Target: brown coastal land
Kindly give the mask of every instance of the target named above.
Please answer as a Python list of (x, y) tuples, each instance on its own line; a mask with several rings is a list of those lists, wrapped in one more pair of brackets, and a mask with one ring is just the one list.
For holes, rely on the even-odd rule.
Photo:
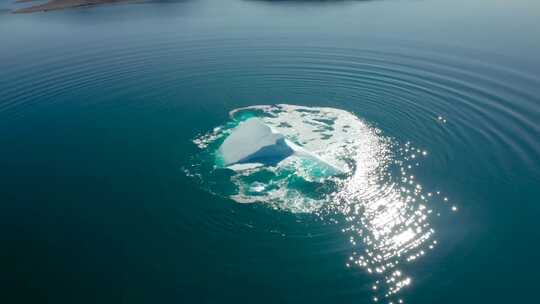
[[(68, 8), (83, 7), (99, 5), (113, 3), (123, 2), (127, 2), (130, 0), (50, 0), (46, 3), (19, 9), (13, 11), (13, 13), (25, 13), (40, 12), (54, 10), (59, 10)], [(34, 0), (17, 0), (16, 3), (22, 3), (31, 2)]]

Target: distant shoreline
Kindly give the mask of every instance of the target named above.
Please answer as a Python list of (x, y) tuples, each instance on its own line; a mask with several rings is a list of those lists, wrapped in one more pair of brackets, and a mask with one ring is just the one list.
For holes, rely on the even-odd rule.
[[(68, 8), (84, 7), (91, 6), (107, 4), (123, 2), (128, 2), (131, 0), (49, 0), (49, 2), (24, 8), (13, 10), (12, 13), (23, 13), (44, 12), (52, 10), (60, 10)], [(34, 0), (17, 0), (16, 3), (24, 3), (31, 2)]]

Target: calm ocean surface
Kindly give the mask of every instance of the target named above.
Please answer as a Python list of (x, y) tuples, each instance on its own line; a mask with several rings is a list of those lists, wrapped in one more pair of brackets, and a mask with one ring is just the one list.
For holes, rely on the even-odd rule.
[[(303, 1), (223, 0), (159, 1), (30, 14), (10, 14), (8, 10), (24, 6), (0, 0), (0, 303), (377, 303), (469, 303), (539, 303), (540, 252), (540, 0), (457, 0)], [(355, 252), (374, 252), (377, 242), (351, 241), (350, 225), (376, 232), (367, 218), (350, 219), (343, 213), (288, 212), (260, 204), (241, 204), (207, 192), (184, 172), (199, 151), (193, 139), (227, 122), (229, 111), (245, 106), (282, 103), (311, 107), (331, 107), (351, 112), (391, 141), (393, 152), (410, 145), (428, 153), (408, 171), (428, 197), (423, 203), (430, 234), (429, 243), (421, 244), (415, 260), (395, 258), (408, 286), (387, 298), (376, 288), (387, 289), (386, 276), (354, 264)]]

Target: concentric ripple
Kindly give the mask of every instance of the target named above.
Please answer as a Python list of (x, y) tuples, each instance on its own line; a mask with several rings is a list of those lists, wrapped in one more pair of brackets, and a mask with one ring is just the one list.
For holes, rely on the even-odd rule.
[[(303, 36), (299, 39), (265, 36), (252, 39), (245, 33), (212, 36), (202, 30), (201, 36), (179, 33), (176, 29), (139, 36), (135, 33), (121, 36), (103, 31), (107, 37), (70, 44), (66, 38), (66, 54), (54, 57), (55, 46), (44, 46), (38, 54), (14, 43), (22, 59), (13, 52), (1, 64), (0, 128), (5, 131), (32, 128), (24, 119), (48, 119), (46, 110), (57, 110), (50, 127), (54, 129), (54, 119), (72, 111), (88, 113), (173, 113), (181, 118), (192, 116), (190, 122), (201, 120), (195, 128), (187, 123), (169, 132), (180, 135), (180, 145), (190, 142), (196, 133), (223, 124), (221, 128), (197, 138), (203, 154), (186, 166), (206, 190), (239, 202), (261, 202), (276, 209), (338, 219), (336, 224), (350, 241), (346, 266), (370, 273), (373, 278), (373, 300), (399, 302), (401, 289), (416, 282), (407, 268), (442, 242), (436, 233), (449, 227), (436, 227), (433, 219), (441, 212), (461, 209), (466, 206), (446, 202), (438, 211), (436, 201), (447, 202), (445, 195), (461, 198), (460, 185), (491, 181), (506, 184), (526, 172), (536, 184), (540, 175), (540, 106), (540, 79), (533, 69), (518, 60), (475, 50), (392, 39), (385, 40), (366, 37), (336, 37), (321, 41)], [(251, 180), (252, 186), (235, 190), (235, 185), (245, 186), (247, 176), (235, 176), (226, 171), (215, 170), (212, 151), (243, 112), (266, 113), (265, 121), (290, 136), (301, 129), (280, 124), (284, 122), (313, 126), (326, 125), (329, 117), (339, 117), (335, 122), (351, 125), (347, 132), (330, 132), (325, 141), (306, 141), (303, 145), (313, 145), (313, 149), (348, 168), (346, 175), (315, 181), (307, 179), (278, 179), (271, 192), (259, 192), (269, 184)], [(239, 225), (237, 214), (212, 214), (190, 210), (179, 221), (189, 223), (188, 233), (200, 229), (217, 234), (253, 233), (251, 218)], [(452, 193), (438, 193), (440, 180), (452, 181)], [(260, 235), (262, 243), (269, 234), (287, 235), (287, 231), (269, 228)], [(321, 227), (309, 227), (328, 238), (340, 238)], [(5, 133), (2, 144), (7, 147), (18, 139)], [(252, 104), (284, 104), (302, 105), (253, 108)], [(428, 175), (415, 172), (426, 157)], [(299, 171), (294, 167), (284, 168), (288, 176)], [(230, 109), (236, 109), (229, 122), (224, 116)], [(333, 248), (326, 247), (324, 253), (340, 248), (336, 239)], [(103, 44), (111, 40), (122, 42), (108, 46)], [(272, 227), (273, 219), (268, 219), (267, 227)]]

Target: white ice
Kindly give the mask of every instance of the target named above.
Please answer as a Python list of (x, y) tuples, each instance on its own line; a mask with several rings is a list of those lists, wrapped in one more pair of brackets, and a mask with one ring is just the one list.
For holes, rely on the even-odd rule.
[(219, 149), (225, 165), (232, 169), (239, 169), (245, 167), (240, 164), (275, 165), (292, 156), (311, 159), (324, 168), (330, 168), (332, 173), (336, 174), (344, 172), (341, 169), (325, 161), (315, 154), (297, 145), (286, 139), (284, 135), (276, 132), (258, 118), (251, 118), (239, 124), (229, 135), (222, 144)]
[(256, 118), (252, 118), (243, 122), (233, 130), (220, 147), (219, 150), (226, 166), (244, 163), (263, 163), (261, 164), (277, 163), (294, 153), (293, 149), (286, 143), (283, 135), (274, 132), (266, 125)]

